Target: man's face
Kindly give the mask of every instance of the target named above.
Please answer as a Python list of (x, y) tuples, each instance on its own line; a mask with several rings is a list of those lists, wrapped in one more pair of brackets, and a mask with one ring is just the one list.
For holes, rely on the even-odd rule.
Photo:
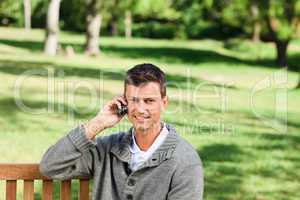
[(158, 125), (160, 122), (160, 115), (162, 110), (166, 108), (168, 100), (167, 96), (162, 97), (160, 91), (159, 83), (153, 82), (149, 82), (138, 86), (130, 85), (126, 85), (125, 96), (127, 101), (128, 111), (128, 119), (133, 125), (135, 129), (143, 132), (151, 129), (154, 125)]

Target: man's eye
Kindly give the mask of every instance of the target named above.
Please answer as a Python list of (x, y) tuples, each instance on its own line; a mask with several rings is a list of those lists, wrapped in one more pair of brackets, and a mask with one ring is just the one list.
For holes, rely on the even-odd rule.
[(146, 99), (145, 102), (147, 103), (151, 103), (155, 101), (152, 99)]
[(138, 102), (138, 99), (134, 98), (130, 100), (133, 102)]

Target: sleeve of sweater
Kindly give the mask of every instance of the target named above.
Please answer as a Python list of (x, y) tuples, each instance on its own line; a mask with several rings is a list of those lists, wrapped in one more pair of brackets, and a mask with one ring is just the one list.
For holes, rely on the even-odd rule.
[(64, 180), (69, 179), (73, 177), (79, 176), (90, 177), (93, 175), (93, 171), (96, 159), (101, 161), (101, 157), (104, 156), (104, 149), (101, 145), (97, 145), (93, 140), (89, 140), (86, 136), (84, 132), (84, 128), (82, 126), (78, 126), (70, 131), (67, 135), (62, 138), (55, 144), (49, 148), (43, 156), (39, 166), (39, 169), (42, 174), (48, 177), (55, 179)]
[(203, 198), (203, 190), (204, 186), (203, 175), (202, 165), (200, 164), (193, 164), (185, 167), (184, 169), (176, 171), (174, 174), (170, 188), (167, 198), (167, 200), (180, 200), (184, 199), (193, 200), (202, 200)]

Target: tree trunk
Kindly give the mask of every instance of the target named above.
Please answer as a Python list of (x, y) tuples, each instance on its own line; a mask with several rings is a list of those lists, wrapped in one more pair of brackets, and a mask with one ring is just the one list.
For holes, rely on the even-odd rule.
[(252, 39), (253, 42), (259, 42), (260, 40), (261, 26), (260, 22), (258, 21), (257, 20), (254, 24), (254, 27)]
[(289, 41), (287, 40), (284, 41), (278, 40), (276, 41), (275, 41), (277, 53), (277, 57), (276, 61), (279, 66), (283, 67), (287, 67), (287, 49)]
[(111, 36), (117, 36), (118, 34), (117, 26), (116, 19), (113, 17), (115, 16), (113, 16), (110, 22), (110, 32)]
[(132, 36), (132, 18), (131, 11), (126, 11), (125, 18), (125, 34), (126, 38), (131, 38)]
[(24, 8), (24, 15), (25, 29), (30, 30), (31, 28), (31, 4), (30, 0), (24, 0), (23, 2), (24, 6), (23, 4)]
[(252, 40), (255, 42), (259, 42), (260, 40), (261, 24), (260, 25), (259, 14), (259, 9), (257, 5), (257, 3), (258, 2), (252, 1), (251, 7), (251, 11), (252, 17), (254, 21), (253, 28), (253, 33)]
[(86, 20), (87, 24), (86, 29), (86, 37), (85, 52), (86, 54), (95, 56), (99, 54), (100, 50), (99, 49), (99, 37), (100, 33), (101, 21), (102, 18), (100, 14), (98, 13), (87, 13)]
[(296, 87), (298, 90), (300, 87), (300, 73), (299, 71), (299, 76), (298, 83)]
[(47, 17), (46, 36), (45, 42), (44, 49), (45, 54), (52, 56), (56, 55), (58, 43), (57, 39), (57, 35), (59, 30), (59, 12), (60, 4), (61, 0), (50, 0), (50, 2), (48, 8)]

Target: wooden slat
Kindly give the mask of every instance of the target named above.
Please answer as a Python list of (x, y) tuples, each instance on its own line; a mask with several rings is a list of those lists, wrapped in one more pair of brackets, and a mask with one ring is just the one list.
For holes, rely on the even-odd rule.
[(16, 195), (17, 185), (17, 181), (15, 180), (7, 180), (6, 183), (6, 200), (16, 200)]
[(53, 181), (51, 180), (43, 180), (42, 189), (42, 200), (52, 200), (52, 193)]
[(66, 181), (61, 181), (60, 190), (60, 199), (63, 200), (70, 200), (71, 198), (71, 180), (64, 180)]
[(89, 180), (79, 180), (79, 195), (78, 193), (79, 200), (89, 200)]
[(34, 181), (32, 180), (25, 180), (24, 183), (23, 198), (23, 200), (34, 200)]
[[(35, 180), (39, 179), (46, 180), (52, 180), (42, 175), (39, 171), (39, 165), (37, 164), (0, 164), (0, 180)], [(83, 179), (87, 179), (90, 177), (73, 177), (73, 179), (79, 179), (79, 178)]]
[(0, 164), (0, 180), (25, 180), (44, 179), (49, 179), (43, 176), (42, 176), (39, 170), (38, 164)]

